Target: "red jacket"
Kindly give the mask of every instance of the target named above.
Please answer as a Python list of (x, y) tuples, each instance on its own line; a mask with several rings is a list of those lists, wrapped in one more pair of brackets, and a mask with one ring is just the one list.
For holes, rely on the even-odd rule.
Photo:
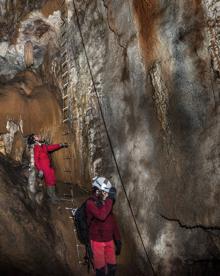
[(117, 224), (116, 219), (112, 211), (112, 207), (113, 203), (111, 199), (107, 199), (101, 206), (97, 207), (96, 205), (97, 197), (93, 195), (92, 199), (88, 199), (86, 204), (87, 222), (89, 226), (89, 236), (90, 240), (92, 240), (100, 242), (106, 242), (112, 240), (119, 240), (121, 239), (119, 231)]
[(50, 161), (48, 153), (61, 148), (60, 144), (53, 144), (49, 145), (43, 144), (42, 145), (36, 144), (34, 147), (34, 154), (35, 168), (36, 166), (37, 170), (41, 170), (45, 168), (45, 166), (50, 166)]

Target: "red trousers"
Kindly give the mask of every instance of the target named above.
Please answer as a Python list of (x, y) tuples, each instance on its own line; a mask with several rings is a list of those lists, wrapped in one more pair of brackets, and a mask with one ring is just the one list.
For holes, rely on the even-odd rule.
[(55, 186), (56, 180), (55, 176), (55, 172), (53, 168), (49, 166), (51, 165), (49, 163), (47, 164), (43, 163), (45, 164), (42, 164), (41, 169), (42, 170), (44, 174), (44, 178), (46, 186)]
[(96, 269), (100, 269), (104, 267), (108, 264), (116, 265), (115, 247), (114, 242), (113, 240), (106, 242), (99, 242), (91, 240), (91, 246), (93, 254), (93, 260), (94, 268)]
[(55, 186), (56, 179), (55, 176), (55, 172), (50, 163), (49, 152), (60, 149), (62, 146), (59, 144), (45, 145), (47, 144), (36, 144), (34, 147), (34, 157), (35, 165), (38, 171), (42, 170), (44, 174), (44, 178), (46, 186)]

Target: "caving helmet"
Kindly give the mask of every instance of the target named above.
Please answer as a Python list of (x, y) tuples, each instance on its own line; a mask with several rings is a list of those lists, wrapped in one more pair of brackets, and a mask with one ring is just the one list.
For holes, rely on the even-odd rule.
[(109, 193), (109, 192), (112, 187), (112, 185), (108, 179), (104, 177), (97, 177), (97, 176), (93, 178), (92, 181), (92, 187), (95, 187), (102, 191), (104, 191), (108, 193)]

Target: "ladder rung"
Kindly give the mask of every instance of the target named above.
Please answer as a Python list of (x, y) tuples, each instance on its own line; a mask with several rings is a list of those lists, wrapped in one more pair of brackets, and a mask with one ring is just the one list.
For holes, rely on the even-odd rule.
[(62, 38), (66, 33), (65, 29), (61, 34)]
[(67, 86), (68, 87), (69, 82), (68, 84), (68, 82), (64, 84), (63, 86), (64, 90)]
[(70, 120), (71, 119), (67, 118), (63, 120), (63, 124), (64, 123)]
[(69, 94), (67, 94), (63, 96), (62, 99), (64, 100), (68, 98)]
[(61, 47), (63, 47), (66, 43), (67, 42), (66, 39), (62, 41), (64, 42), (61, 43)]
[(73, 171), (69, 170), (64, 170), (65, 173), (71, 173)]
[(63, 67), (65, 67), (67, 64), (67, 60), (66, 60), (60, 65)]
[(62, 76), (63, 83), (64, 81), (65, 83), (69, 81), (69, 75), (67, 74), (63, 75)]
[(72, 197), (72, 195), (70, 194), (64, 193), (64, 196), (67, 197)]
[(62, 78), (64, 78), (67, 74), (68, 76), (68, 70), (66, 71), (62, 74)]
[(64, 157), (64, 159), (72, 159), (72, 157)]
[(69, 194), (65, 194), (64, 193), (63, 198), (68, 199), (69, 199), (73, 200), (72, 196)]
[(61, 52), (61, 57), (63, 58), (66, 54), (67, 56), (67, 51), (65, 50), (62, 54)]
[[(67, 122), (65, 121), (70, 121), (70, 118), (65, 118), (64, 120), (63, 118), (63, 123)], [(76, 116), (75, 118), (71, 118), (72, 122), (73, 121), (79, 120), (78, 119)], [(66, 135), (67, 135), (67, 134), (66, 133)]]

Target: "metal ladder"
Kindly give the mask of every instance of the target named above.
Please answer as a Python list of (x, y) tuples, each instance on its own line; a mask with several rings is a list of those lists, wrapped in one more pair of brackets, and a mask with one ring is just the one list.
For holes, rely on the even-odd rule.
[[(65, 131), (63, 132), (64, 141), (68, 143), (68, 139), (70, 142), (73, 133), (72, 130), (72, 121), (76, 119), (71, 117), (70, 106), (70, 96), (71, 98), (70, 87), (69, 74), (70, 66), (68, 56), (68, 43), (67, 31), (68, 25), (66, 13), (66, 0), (63, 0), (61, 4), (61, 20), (62, 18), (60, 41), (61, 63), (60, 67), (60, 71), (62, 78), (62, 86), (61, 90), (62, 94), (62, 104), (63, 102), (62, 111), (62, 123), (64, 126)], [(85, 264), (84, 256), (85, 250), (84, 251), (85, 246), (80, 243), (77, 237), (77, 231), (75, 227), (74, 220), (74, 215), (76, 210), (78, 206), (74, 192), (72, 169), (70, 164), (73, 157), (69, 148), (65, 148), (64, 156), (63, 158), (65, 163), (64, 167), (64, 171), (69, 179), (64, 185), (68, 186), (70, 192), (66, 194), (64, 192), (64, 200), (71, 202), (72, 207), (65, 207), (69, 214), (69, 219), (71, 219), (73, 223), (74, 243), (76, 247), (76, 251), (78, 259), (78, 264), (81, 265)]]
[[(73, 223), (73, 227), (74, 237), (75, 241), (76, 249), (78, 260), (79, 265), (84, 265), (85, 263), (85, 261), (83, 261), (84, 256), (81, 255), (83, 254), (79, 252), (85, 251), (84, 250), (85, 246), (79, 243), (79, 241), (77, 237), (77, 231), (75, 227), (74, 222)], [(74, 216), (77, 209), (76, 207), (74, 208), (66, 207), (65, 209), (71, 213), (72, 214), (68, 217), (73, 221), (74, 220)]]
[(61, 69), (62, 83), (62, 95), (63, 105), (62, 109), (63, 113), (63, 123), (65, 123), (69, 121), (69, 115), (68, 117), (70, 95), (68, 90), (69, 86), (69, 70), (68, 65), (67, 46), (67, 24), (66, 11), (65, 0), (62, 2), (61, 11), (61, 17), (62, 21), (61, 28), (61, 38), (60, 36), (61, 41), (60, 45), (61, 53), (61, 65), (60, 71)]
[[(69, 129), (70, 130), (65, 130), (63, 134), (65, 143), (68, 143), (68, 139), (70, 140), (71, 131), (70, 128), (67, 128), (67, 123), (71, 123), (70, 116), (70, 112), (69, 107), (70, 103), (69, 82), (69, 71), (67, 41), (67, 29), (68, 25), (67, 20), (67, 15), (66, 2), (67, 1), (63, 0), (61, 4), (61, 16), (62, 22), (61, 27), (60, 44), (61, 60), (60, 71), (62, 79), (62, 86), (61, 90), (62, 96), (62, 124), (64, 125), (64, 129)], [(68, 148), (66, 148), (64, 154), (64, 171), (67, 175), (69, 180), (64, 183), (69, 184), (70, 184), (70, 192), (69, 196), (71, 199), (72, 189), (71, 191), (72, 179), (72, 172), (70, 164), (72, 159), (71, 152)], [(64, 199), (66, 195), (64, 195)]]
[[(68, 142), (68, 138), (69, 141), (72, 133), (70, 124), (71, 122), (69, 107), (70, 100), (69, 85), (69, 62), (68, 58), (67, 39), (67, 28), (68, 26), (66, 14), (66, 2), (67, 1), (63, 0), (61, 4), (61, 17), (62, 21), (61, 28), (60, 44), (61, 54), (61, 60), (60, 71), (62, 78), (62, 86), (61, 90), (62, 94), (62, 124), (64, 125), (64, 129), (66, 129), (63, 134), (65, 142), (69, 143)], [(65, 164), (64, 172), (68, 175), (69, 181), (63, 183), (69, 187), (70, 192), (66, 194), (64, 192), (64, 199), (72, 203), (72, 207), (65, 207), (66, 211), (71, 212), (69, 219), (73, 220), (75, 211), (78, 207), (74, 195), (72, 176), (72, 171), (70, 165), (72, 159), (71, 152), (68, 148), (66, 148), (64, 157), (63, 157)], [(78, 242), (77, 235), (75, 226), (73, 223), (73, 229), (76, 248), (78, 259), (78, 264), (83, 264), (82, 258), (80, 252), (80, 247), (85, 247)], [(70, 167), (68, 169), (67, 163)], [(69, 129), (68, 127), (67, 123), (69, 125)]]

